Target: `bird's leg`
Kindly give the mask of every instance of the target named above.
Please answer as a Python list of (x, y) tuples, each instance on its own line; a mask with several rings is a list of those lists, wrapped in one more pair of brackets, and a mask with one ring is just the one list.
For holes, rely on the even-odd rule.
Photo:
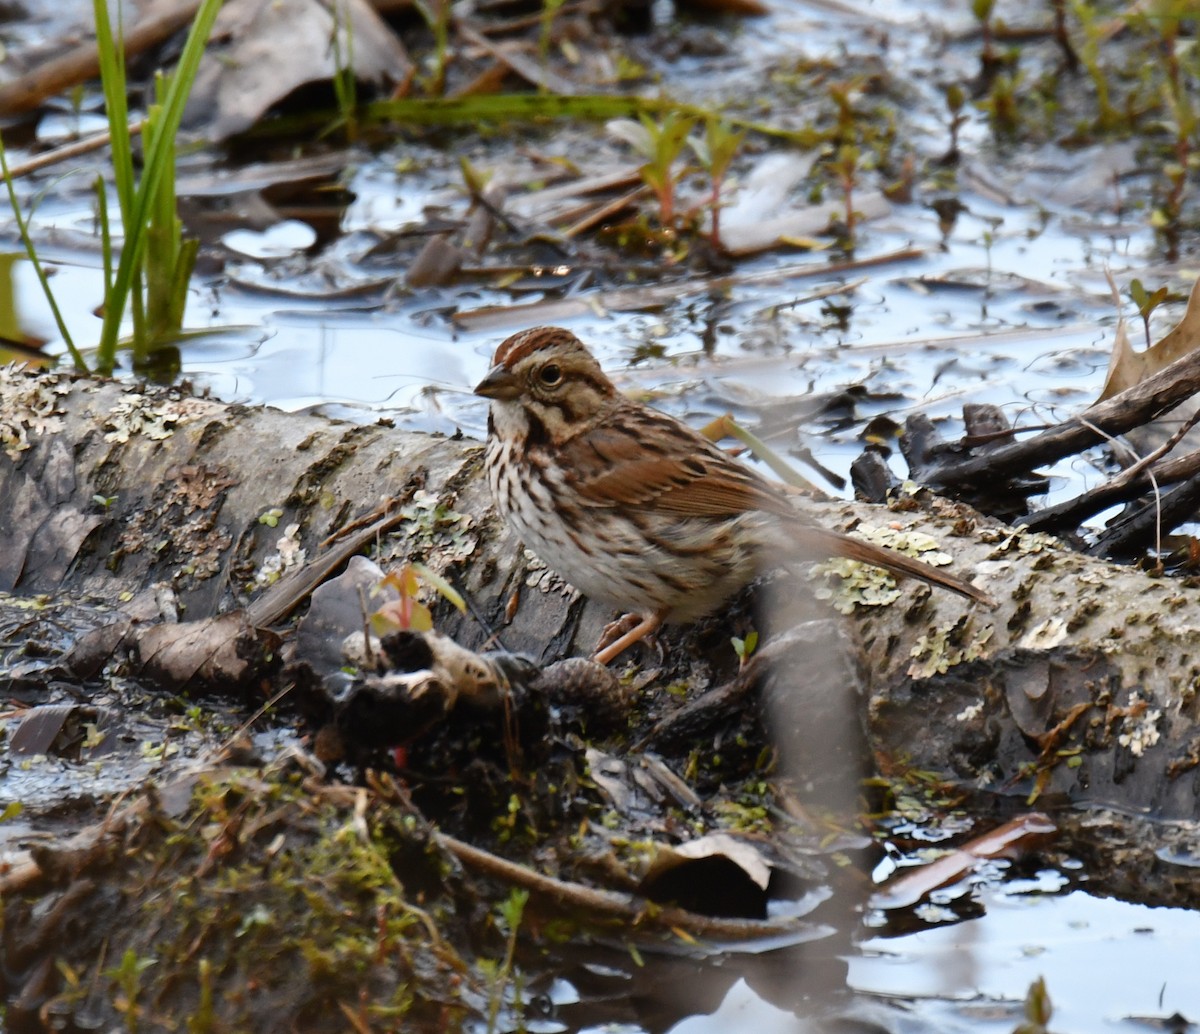
[[(607, 664), (631, 646), (657, 631), (663, 624), (662, 614), (642, 615), (629, 614), (606, 627), (592, 659), (602, 665)], [(631, 618), (635, 623), (630, 627)]]
[(643, 615), (636, 613), (623, 613), (617, 618), (607, 623), (601, 632), (595, 648), (597, 652), (605, 648), (635, 628), (644, 620)]

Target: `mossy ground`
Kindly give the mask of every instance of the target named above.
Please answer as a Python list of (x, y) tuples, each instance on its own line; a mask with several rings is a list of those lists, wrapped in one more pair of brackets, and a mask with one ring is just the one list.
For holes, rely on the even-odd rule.
[[(475, 962), (488, 943), (488, 915), (450, 859), (433, 846), (421, 821), (360, 788), (317, 786), (294, 771), (217, 770), (195, 777), (189, 805), (172, 818), (153, 795), (117, 813), (81, 871), (59, 870), (56, 888), (39, 887), (5, 902), (6, 957), (11, 971), (27, 959), (32, 969), (52, 957), (59, 988), (40, 1009), (42, 1017), (82, 1029), (98, 1020), (103, 1029), (260, 1032), (328, 1029), (453, 1030), (484, 1009), (491, 992), (490, 977)], [(71, 908), (54, 919), (55, 903), (66, 899)]]

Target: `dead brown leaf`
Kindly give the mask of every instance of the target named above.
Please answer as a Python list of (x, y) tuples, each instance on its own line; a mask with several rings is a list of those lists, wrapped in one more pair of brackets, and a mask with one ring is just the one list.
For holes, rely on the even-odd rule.
[(199, 70), (185, 116), (185, 127), (203, 132), (207, 140), (221, 140), (251, 127), (273, 106), (303, 85), (331, 80), (349, 61), (359, 82), (396, 85), (407, 80), (413, 66), (401, 41), (365, 0), (337, 0), (336, 5), (320, 0), (290, 0), (286, 3), (270, 3), (259, 0), (230, 0), (222, 11)]
[(247, 686), (278, 647), (278, 636), (249, 626), (243, 613), (233, 612), (213, 618), (181, 623), (165, 623), (149, 626), (135, 633), (138, 651), (142, 664), (140, 674), (162, 687), (177, 690), (191, 683), (201, 683), (210, 688), (228, 689)]
[(1141, 352), (1135, 351), (1130, 343), (1124, 318), (1119, 321), (1104, 387), (1097, 401), (1106, 400), (1160, 372), (1172, 363), (1200, 347), (1200, 279), (1192, 290), (1185, 313), (1177, 326), (1155, 344)]

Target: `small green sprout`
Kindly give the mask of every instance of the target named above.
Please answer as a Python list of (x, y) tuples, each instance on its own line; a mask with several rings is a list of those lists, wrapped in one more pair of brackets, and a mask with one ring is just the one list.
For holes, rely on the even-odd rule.
[(945, 86), (945, 99), (950, 118), (949, 123), (950, 145), (943, 160), (948, 163), (957, 162), (960, 156), (958, 140), (961, 128), (968, 121), (968, 117), (963, 113), (966, 102), (966, 92), (960, 83), (955, 82)]
[(758, 642), (758, 633), (752, 629), (744, 638), (731, 637), (731, 642), (736, 655), (739, 659), (739, 666), (744, 666), (756, 649)]
[(395, 589), (399, 594), (399, 599), (385, 604), (372, 614), (370, 620), (372, 631), (380, 635), (397, 630), (430, 631), (433, 626), (432, 614), (428, 606), (418, 600), (422, 581), (464, 614), (467, 606), (462, 597), (445, 578), (420, 563), (408, 563), (384, 577), (382, 584)]
[(1025, 1020), (1014, 1030), (1013, 1034), (1048, 1034), (1047, 1026), (1052, 1015), (1052, 1006), (1043, 978), (1040, 977), (1029, 986), (1024, 1005)]
[(673, 227), (675, 222), (675, 186), (685, 170), (673, 171), (675, 164), (687, 144), (689, 136), (697, 121), (695, 117), (669, 111), (659, 124), (643, 112), (637, 122), (630, 119), (617, 119), (608, 123), (609, 132), (630, 145), (647, 160), (639, 169), (642, 178), (655, 194), (659, 205), (659, 221), (664, 228)]
[(861, 158), (860, 148), (852, 144), (843, 144), (838, 149), (837, 154), (831, 165), (843, 194), (845, 209), (845, 237), (844, 246), (848, 252), (853, 250), (855, 230), (858, 214), (854, 207), (854, 191), (857, 184)]
[(330, 48), (333, 54), (335, 70), (331, 81), (338, 111), (338, 124), (344, 128), (347, 138), (353, 140), (357, 134), (357, 80), (355, 75), (353, 23), (342, 4), (334, 4)]
[(431, 58), (431, 70), (426, 83), (427, 91), (431, 96), (441, 96), (444, 92), (448, 60), (449, 28), (451, 9), (451, 0), (415, 0), (415, 6), (434, 36), (434, 52)]
[(152, 957), (139, 957), (131, 947), (126, 950), (119, 965), (104, 974), (114, 981), (119, 989), (114, 1002), (115, 1007), (124, 1014), (126, 1030), (134, 1034), (138, 1031), (139, 1020), (143, 1011), (137, 1000), (142, 990), (142, 974), (158, 961)]
[[(543, 0), (538, 46), (540, 64), (544, 71), (547, 65), (555, 17), (564, 4), (566, 0)], [(539, 92), (546, 92), (546, 88), (543, 83), (539, 88)]]
[(731, 164), (746, 136), (746, 130), (735, 130), (726, 122), (718, 118), (712, 117), (705, 120), (705, 132), (703, 137), (691, 137), (688, 142), (701, 165), (708, 174), (710, 181), (710, 193), (709, 204), (711, 215), (710, 239), (715, 249), (721, 249), (719, 222), (721, 189)]
[(497, 925), (506, 936), (505, 958), (493, 969), (493, 981), (489, 997), (487, 1027), (488, 1034), (492, 1034), (497, 1030), (500, 1011), (505, 997), (504, 991), (511, 979), (514, 985), (513, 1006), (519, 1010), (521, 1006), (520, 984), (514, 977), (514, 961), (518, 934), (529, 895), (528, 889), (513, 888), (506, 900), (498, 906), (498, 920)]
[(1158, 287), (1153, 293), (1148, 293), (1140, 279), (1134, 278), (1129, 285), (1129, 293), (1138, 310), (1143, 321), (1147, 346), (1151, 346), (1150, 318), (1154, 310), (1169, 297), (1169, 289), (1166, 285)]

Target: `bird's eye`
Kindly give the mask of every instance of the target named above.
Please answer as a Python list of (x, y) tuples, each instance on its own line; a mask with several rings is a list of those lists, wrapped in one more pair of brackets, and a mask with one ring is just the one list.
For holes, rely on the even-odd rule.
[(562, 371), (558, 364), (551, 363), (541, 368), (538, 374), (539, 378), (543, 385), (553, 387), (559, 384), (562, 380)]

